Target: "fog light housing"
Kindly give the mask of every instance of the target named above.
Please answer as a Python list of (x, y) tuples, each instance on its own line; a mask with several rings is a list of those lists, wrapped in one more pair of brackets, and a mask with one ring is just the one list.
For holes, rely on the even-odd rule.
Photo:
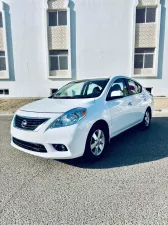
[(62, 152), (68, 151), (67, 147), (65, 145), (61, 144), (53, 144), (53, 146), (55, 149), (56, 150)]

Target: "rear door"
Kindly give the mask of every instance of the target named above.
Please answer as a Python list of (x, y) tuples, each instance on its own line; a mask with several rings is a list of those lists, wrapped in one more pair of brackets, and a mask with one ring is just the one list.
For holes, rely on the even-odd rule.
[(130, 97), (131, 95), (131, 99), (130, 99), (133, 105), (132, 118), (132, 119), (133, 124), (135, 124), (142, 121), (145, 113), (145, 111), (147, 107), (147, 100), (145, 94), (143, 92), (142, 86), (133, 80), (131, 79), (126, 79), (127, 86), (129, 94)]
[[(131, 112), (133, 111), (133, 106), (134, 105), (130, 104), (130, 100), (131, 96), (128, 96), (128, 91), (125, 79), (121, 78), (117, 79), (112, 83), (112, 84), (107, 96), (107, 100), (110, 111), (111, 117), (111, 130), (110, 128), (111, 137), (130, 127), (132, 124)], [(119, 85), (121, 90), (123, 94), (123, 97), (118, 98), (114, 98), (110, 99), (111, 94), (115, 88), (114, 88), (117, 84), (117, 86)]]

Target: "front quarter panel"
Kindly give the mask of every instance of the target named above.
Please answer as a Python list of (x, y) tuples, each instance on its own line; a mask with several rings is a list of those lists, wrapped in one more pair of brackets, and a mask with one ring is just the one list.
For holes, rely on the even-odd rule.
[(107, 102), (102, 98), (98, 98), (96, 99), (94, 104), (89, 106), (87, 110), (87, 114), (84, 120), (81, 121), (83, 127), (84, 125), (87, 130), (88, 130), (88, 134), (92, 127), (96, 122), (101, 120), (105, 121), (108, 125), (109, 129), (110, 128), (110, 124), (111, 118), (109, 108)]

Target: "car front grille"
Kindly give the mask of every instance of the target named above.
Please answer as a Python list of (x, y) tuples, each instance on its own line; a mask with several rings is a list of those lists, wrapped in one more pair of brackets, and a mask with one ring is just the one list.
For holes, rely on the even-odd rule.
[(23, 117), (16, 115), (14, 121), (14, 126), (17, 128), (25, 130), (33, 131), (39, 126), (48, 120), (48, 118), (33, 118), (33, 117), (31, 118)]
[(31, 143), (20, 140), (13, 137), (13, 143), (22, 148), (28, 150), (36, 152), (45, 153), (47, 153), (46, 148), (45, 149), (44, 145)]

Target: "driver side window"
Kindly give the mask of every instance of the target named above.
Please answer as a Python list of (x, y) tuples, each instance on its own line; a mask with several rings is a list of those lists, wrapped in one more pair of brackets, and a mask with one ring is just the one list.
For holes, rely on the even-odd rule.
[(122, 78), (118, 79), (112, 84), (112, 87), (111, 87), (107, 97), (108, 99), (111, 98), (112, 98), (114, 92), (119, 92), (117, 93), (121, 92), (123, 96), (124, 97), (128, 96), (128, 92), (126, 84), (124, 79)]
[(87, 95), (92, 94), (96, 89), (98, 92), (102, 91), (102, 87), (97, 84), (93, 83), (90, 83), (88, 87), (87, 94)]

